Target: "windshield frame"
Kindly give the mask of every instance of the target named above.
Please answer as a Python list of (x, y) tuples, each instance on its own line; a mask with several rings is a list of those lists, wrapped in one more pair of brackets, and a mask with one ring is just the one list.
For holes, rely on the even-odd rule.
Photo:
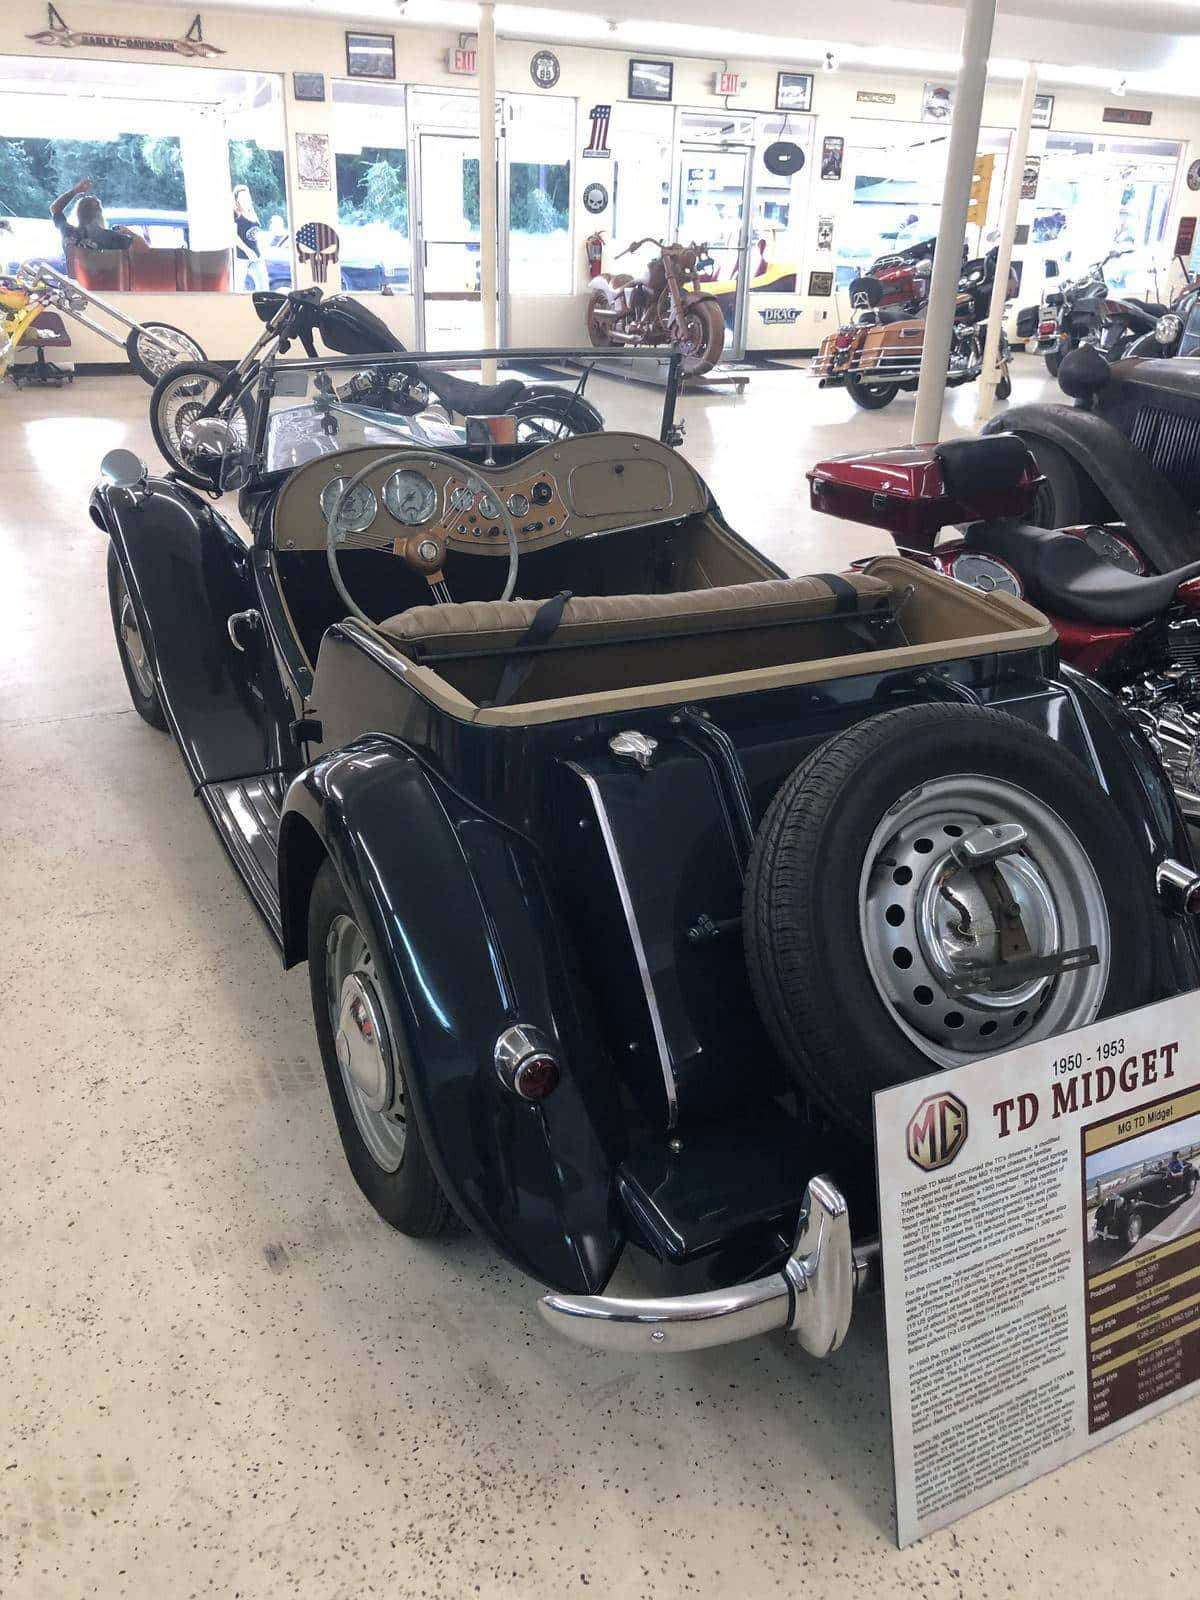
[(658, 382), (657, 378), (638, 379), (635, 362), (649, 360), (666, 365), (659, 433), (660, 443), (678, 444), (676, 413), (683, 377), (681, 353), (672, 346), (626, 346), (609, 348), (546, 347), (415, 352), (410, 351), (364, 356), (342, 355), (314, 358), (282, 359), (273, 351), (249, 374), (246, 384), (231, 398), (235, 407), (251, 392), (254, 396), (250, 434), (247, 443), (247, 486), (276, 478), (286, 469), (269, 469), (266, 464), (266, 444), (273, 400), (281, 377), (291, 374), (350, 373), (366, 369), (403, 368), (424, 365), (447, 371), (462, 367), (477, 369), (486, 361), (495, 361), (497, 368), (567, 361), (581, 370), (562, 385), (564, 389), (583, 393), (594, 369), (608, 369), (605, 375), (612, 376), (614, 364), (627, 365), (627, 372), (615, 374), (620, 381)]

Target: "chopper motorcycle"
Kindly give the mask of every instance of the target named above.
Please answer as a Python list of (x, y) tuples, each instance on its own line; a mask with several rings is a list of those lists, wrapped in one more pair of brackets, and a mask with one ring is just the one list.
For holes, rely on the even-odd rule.
[[(315, 336), (336, 353), (368, 357), (404, 353), (406, 348), (382, 319), (359, 302), (340, 294), (324, 298), (320, 286), (286, 292), (259, 291), (251, 299), (265, 329), (241, 361), (231, 370), (203, 361), (179, 364), (163, 374), (151, 397), (150, 424), (158, 448), (176, 474), (194, 487), (208, 487), (208, 481), (189, 459), (189, 441), (198, 423), (219, 417), (245, 442), (253, 425), (253, 392), (264, 362), (298, 342), (311, 360), (316, 358)], [(327, 402), (368, 408), (412, 419), (438, 404), (447, 415), (510, 414), (516, 419), (518, 440), (542, 442), (575, 434), (599, 431), (603, 426), (602, 414), (581, 394), (586, 373), (575, 389), (511, 379), (484, 386), (422, 364), (403, 370), (366, 366), (337, 388), (323, 375), (317, 383)]]
[[(1200, 560), (1160, 573), (1123, 524), (1081, 525), (1052, 531), (1028, 522), (1040, 476), (1034, 457), (1016, 434), (993, 435), (822, 460), (808, 474), (813, 508), (888, 531), (903, 555), (984, 593), (1002, 592), (1027, 601), (1045, 613), (1057, 631), (1061, 658), (1118, 696), (1126, 710), (1157, 751), (1187, 821), (1200, 828)], [(942, 528), (958, 528), (958, 537), (939, 539)]]
[[(868, 273), (850, 283), (853, 319), (824, 340), (811, 366), (821, 388), (844, 387), (856, 405), (867, 410), (883, 409), (902, 391), (917, 390), (924, 337), (924, 310), (932, 264), (932, 241), (928, 241), (929, 253), (910, 263), (898, 257), (881, 257)], [(947, 385), (952, 388), (973, 381), (982, 371), (987, 318), (994, 287), (997, 253), (995, 248), (985, 256), (963, 263), (951, 340)], [(1004, 401), (1011, 393), (1008, 341), (1002, 331), (996, 398)], [(1016, 294), (1016, 274), (1010, 271), (1006, 299)]]
[(617, 256), (618, 260), (647, 244), (657, 245), (660, 252), (636, 278), (628, 274), (593, 277), (587, 311), (587, 330), (592, 346), (599, 348), (615, 345), (673, 345), (680, 351), (684, 375), (700, 377), (720, 361), (725, 341), (725, 321), (719, 305), (700, 289), (700, 272), (708, 260), (706, 244), (670, 244), (654, 238), (642, 238)]

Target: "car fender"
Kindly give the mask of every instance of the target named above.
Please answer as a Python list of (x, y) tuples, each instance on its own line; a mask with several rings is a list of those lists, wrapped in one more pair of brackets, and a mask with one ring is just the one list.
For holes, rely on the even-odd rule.
[[(285, 964), (305, 958), (308, 887), (314, 874), (313, 835), (335, 865), (348, 897), (385, 961), (392, 1002), (407, 1032), (411, 1065), (409, 1099), (439, 1181), (456, 1210), (524, 1270), (556, 1288), (594, 1294), (608, 1281), (622, 1243), (613, 1225), (612, 1178), (624, 1150), (614, 1079), (578, 998), (581, 990), (537, 849), (515, 833), (458, 801), (407, 749), (385, 736), (370, 736), (326, 755), (292, 782), (283, 808), (279, 853)], [(502, 1084), (493, 1063), (497, 1036), (517, 1020), (540, 1030), (555, 1045), (563, 1064), (562, 1081), (540, 1105), (523, 1102)]]
[(1191, 516), (1175, 488), (1111, 422), (1095, 412), (1063, 404), (1049, 403), (1014, 407), (989, 422), (983, 429), (984, 435), (1002, 432), (1048, 441), (1064, 450), (1109, 502), (1116, 520), (1125, 523), (1131, 536), (1159, 572), (1184, 564), (1195, 547)]
[(228, 619), (236, 612), (258, 608), (251, 550), (209, 502), (186, 486), (167, 479), (150, 478), (133, 489), (104, 484), (94, 489), (89, 506), (93, 522), (112, 539), (154, 672), (160, 700), (193, 779), (198, 783), (262, 771), (272, 764), (264, 718), (263, 656), (259, 648), (237, 649), (228, 634)]

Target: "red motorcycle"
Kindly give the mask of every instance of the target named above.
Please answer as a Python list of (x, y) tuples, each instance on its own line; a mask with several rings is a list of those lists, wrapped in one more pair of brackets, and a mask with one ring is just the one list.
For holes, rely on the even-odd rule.
[[(931, 445), (903, 447), (821, 461), (807, 474), (814, 509), (888, 531), (903, 554), (985, 593), (1006, 592), (1043, 610), (1057, 631), (1062, 659), (1114, 692), (1158, 751), (1185, 817), (1200, 826), (1200, 561), (1158, 574), (1122, 524), (1086, 525), (1047, 531), (1028, 522), (1039, 474), (1033, 457), (1016, 435), (998, 434)], [(959, 536), (940, 541), (941, 529), (957, 527)]]

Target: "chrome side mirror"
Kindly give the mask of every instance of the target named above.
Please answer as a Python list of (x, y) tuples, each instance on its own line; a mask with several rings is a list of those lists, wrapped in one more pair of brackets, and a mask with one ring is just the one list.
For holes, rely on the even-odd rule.
[(148, 477), (148, 468), (135, 453), (127, 449), (117, 448), (106, 453), (100, 464), (100, 477), (111, 487), (134, 489), (144, 485)]

